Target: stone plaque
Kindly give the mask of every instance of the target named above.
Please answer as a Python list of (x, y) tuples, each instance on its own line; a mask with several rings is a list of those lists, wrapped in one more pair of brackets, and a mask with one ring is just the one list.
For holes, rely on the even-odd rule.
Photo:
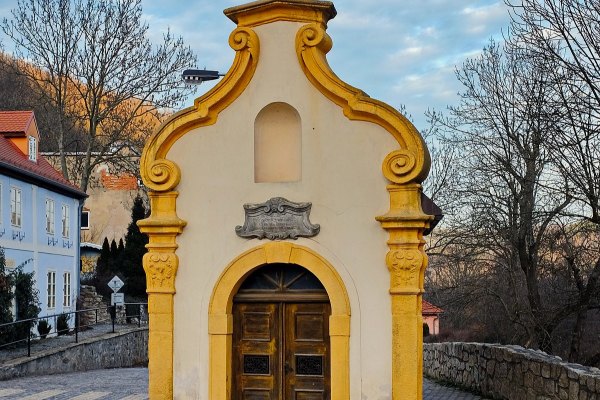
[(243, 226), (237, 226), (235, 230), (238, 236), (246, 238), (251, 238), (255, 237), (261, 239), (266, 238), (272, 240), (295, 239), (299, 237), (311, 237), (319, 234), (320, 226), (317, 224), (312, 224), (309, 220), (310, 209), (312, 205), (310, 202), (302, 203), (295, 203), (281, 197), (274, 197), (264, 203), (254, 204), (246, 204), (243, 206), (245, 211), (245, 221)]

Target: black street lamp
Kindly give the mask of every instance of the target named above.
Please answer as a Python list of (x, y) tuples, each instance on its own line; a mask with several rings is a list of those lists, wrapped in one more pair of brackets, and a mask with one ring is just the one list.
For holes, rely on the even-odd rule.
[(185, 83), (192, 84), (200, 84), (205, 81), (214, 80), (220, 77), (224, 76), (224, 74), (220, 74), (218, 71), (210, 70), (202, 69), (204, 70), (196, 69), (188, 69), (182, 72), (182, 78)]

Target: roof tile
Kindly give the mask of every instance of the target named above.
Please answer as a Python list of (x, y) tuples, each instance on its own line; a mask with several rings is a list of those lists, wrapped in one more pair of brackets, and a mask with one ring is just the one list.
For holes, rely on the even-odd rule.
[(25, 134), (34, 118), (34, 114), (33, 111), (2, 111), (0, 114), (0, 133), (21, 133)]
[(422, 314), (439, 314), (444, 312), (444, 310), (430, 303), (425, 300), (422, 300)]
[(0, 134), (0, 163), (4, 163), (12, 166), (15, 170), (30, 174), (42, 179), (52, 182), (58, 186), (68, 189), (71, 192), (78, 192), (81, 198), (87, 195), (70, 182), (47, 161), (43, 156), (39, 155), (36, 162), (30, 161), (27, 156), (23, 153), (8, 139)]

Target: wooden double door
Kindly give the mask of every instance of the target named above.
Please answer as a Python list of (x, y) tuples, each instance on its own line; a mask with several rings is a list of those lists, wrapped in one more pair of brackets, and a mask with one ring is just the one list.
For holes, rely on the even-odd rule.
[(256, 301), (246, 301), (254, 295), (240, 295), (234, 303), (233, 355), (232, 366), (233, 371), (232, 400), (326, 400), (330, 398), (330, 353), (329, 328), (330, 304), (320, 295), (311, 294), (303, 295), (301, 291), (281, 291), (272, 295), (275, 301), (268, 301), (268, 293), (254, 294)]

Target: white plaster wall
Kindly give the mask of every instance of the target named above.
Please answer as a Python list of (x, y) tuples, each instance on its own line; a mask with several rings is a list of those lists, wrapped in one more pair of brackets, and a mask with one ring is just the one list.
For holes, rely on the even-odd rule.
[[(180, 265), (176, 280), (175, 313), (174, 394), (176, 399), (208, 399), (208, 306), (213, 288), (223, 269), (239, 254), (265, 242), (242, 239), (235, 234), (234, 227), (244, 223), (243, 204), (263, 202), (272, 197), (280, 196), (296, 202), (312, 202), (311, 222), (321, 224), (321, 231), (316, 237), (295, 242), (318, 252), (335, 267), (346, 285), (352, 308), (350, 348), (351, 399), (381, 399), (390, 397), (391, 367), (391, 320), (388, 273), (385, 262), (387, 234), (374, 218), (388, 211), (387, 184), (381, 172), (381, 164), (387, 153), (399, 147), (391, 135), (378, 125), (348, 120), (340, 109), (313, 87), (301, 71), (294, 48), (295, 35), (301, 23), (277, 22), (255, 28), (260, 40), (261, 56), (254, 78), (243, 94), (227, 109), (221, 113), (216, 124), (189, 132), (174, 145), (167, 157), (180, 165), (182, 173), (177, 206), (178, 215), (189, 223), (178, 240)], [(286, 102), (298, 110), (302, 123), (302, 177), (300, 181), (288, 183), (254, 183), (254, 119), (261, 109), (272, 102)]]

